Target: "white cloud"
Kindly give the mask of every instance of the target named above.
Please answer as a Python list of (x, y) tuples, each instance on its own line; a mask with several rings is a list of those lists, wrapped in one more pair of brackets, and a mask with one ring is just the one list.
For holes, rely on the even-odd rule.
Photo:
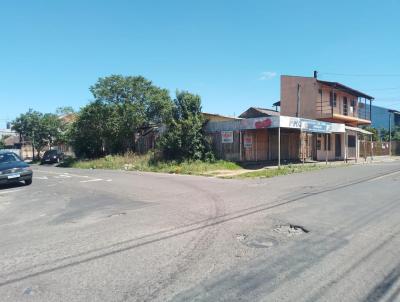
[(260, 76), (259, 80), (269, 80), (273, 78), (277, 75), (277, 73), (272, 71), (264, 71), (266, 72), (262, 72)]

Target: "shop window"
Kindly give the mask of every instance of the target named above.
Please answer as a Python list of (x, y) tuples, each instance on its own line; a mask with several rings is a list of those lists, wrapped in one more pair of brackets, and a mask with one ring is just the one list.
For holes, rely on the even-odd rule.
[(317, 138), (316, 145), (317, 150), (321, 150), (321, 141), (322, 140), (318, 139)]
[(349, 135), (348, 138), (348, 147), (353, 148), (357, 147), (356, 146), (356, 137), (353, 135)]

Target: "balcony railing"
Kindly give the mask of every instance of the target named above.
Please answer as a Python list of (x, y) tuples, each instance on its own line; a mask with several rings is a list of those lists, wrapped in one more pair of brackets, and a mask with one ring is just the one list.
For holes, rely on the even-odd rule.
[(318, 100), (316, 103), (317, 118), (333, 118), (334, 114), (369, 120), (370, 120), (370, 107), (361, 102), (357, 102), (356, 106), (351, 106), (351, 101), (347, 101), (347, 104), (341, 101), (337, 100), (336, 102), (328, 100)]

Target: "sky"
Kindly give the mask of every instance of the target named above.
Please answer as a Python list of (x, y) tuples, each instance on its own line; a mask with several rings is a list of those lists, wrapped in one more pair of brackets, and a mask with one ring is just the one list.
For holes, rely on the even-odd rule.
[(168, 89), (173, 98), (177, 89), (189, 91), (201, 95), (203, 111), (236, 116), (251, 106), (269, 108), (280, 98), (280, 74), (312, 76), (314, 70), (319, 70), (319, 79), (337, 81), (375, 97), (375, 104), (400, 110), (400, 1), (394, 0), (312, 1), (266, 1), (205, 0), (197, 1), (161, 1), (84, 0), (12, 1), (0, 0), (0, 128), (20, 114), (31, 108), (43, 112), (53, 112), (59, 106), (71, 106), (77, 110), (92, 100), (89, 89), (98, 79), (112, 74), (142, 75), (158, 86)]

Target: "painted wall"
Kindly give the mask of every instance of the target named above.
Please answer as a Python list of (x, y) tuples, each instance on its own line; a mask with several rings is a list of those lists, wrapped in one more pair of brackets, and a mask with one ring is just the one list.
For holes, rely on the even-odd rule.
[[(320, 146), (321, 146), (320, 150), (317, 150), (317, 159), (318, 161), (322, 161), (326, 160), (326, 156), (329, 161), (338, 160), (343, 160), (345, 157), (345, 137), (344, 133), (337, 134), (333, 133), (332, 134), (328, 134), (330, 137), (331, 142), (330, 149), (326, 150), (325, 147), (325, 135), (318, 136), (318, 134), (315, 134), (320, 142)], [(340, 135), (340, 146), (336, 146), (336, 135)], [(340, 155), (338, 158), (336, 155), (336, 148), (340, 147)]]
[[(389, 130), (389, 117), (390, 115), (389, 110), (390, 109), (373, 105), (372, 106), (372, 127), (376, 128), (377, 129), (382, 129)], [(396, 118), (394, 114), (391, 114), (391, 124), (393, 128), (393, 125), (400, 126), (400, 116), (396, 116)]]
[(316, 103), (318, 99), (318, 84), (315, 78), (308, 77), (304, 77), (281, 75), (281, 115), (292, 116), (296, 116), (297, 106), (297, 87), (300, 83), (300, 108), (299, 117), (307, 118), (311, 119), (315, 119), (316, 115)]

